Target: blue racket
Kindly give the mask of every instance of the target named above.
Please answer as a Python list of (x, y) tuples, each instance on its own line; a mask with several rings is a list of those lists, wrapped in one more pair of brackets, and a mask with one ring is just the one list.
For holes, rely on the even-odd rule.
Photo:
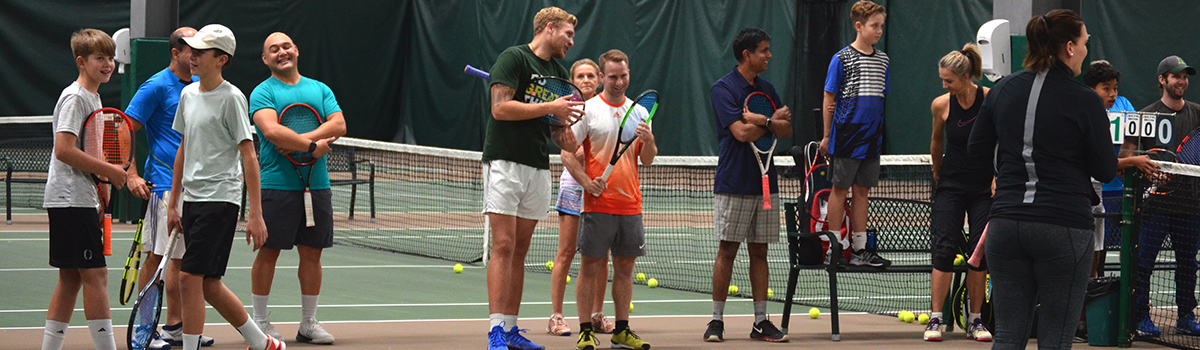
[(602, 176), (602, 180), (606, 182), (611, 174), (614, 167), (620, 157), (621, 157), (637, 138), (635, 131), (638, 123), (644, 122), (650, 124), (657, 110), (659, 101), (658, 92), (651, 89), (643, 92), (638, 96), (633, 104), (626, 112), (619, 126), (618, 144), (614, 148), (614, 152), (606, 169)]
[[(532, 79), (522, 83), (521, 101), (528, 103), (543, 103), (553, 101), (564, 96), (572, 96), (571, 101), (582, 101), (583, 95), (575, 85), (566, 79), (550, 76), (546, 76)], [(574, 125), (583, 116), (579, 115), (571, 116), (559, 116), (548, 114), (538, 118), (542, 122), (553, 126), (562, 127)], [(466, 64), (464, 73), (472, 75), (484, 80), (490, 80), (490, 73)]]

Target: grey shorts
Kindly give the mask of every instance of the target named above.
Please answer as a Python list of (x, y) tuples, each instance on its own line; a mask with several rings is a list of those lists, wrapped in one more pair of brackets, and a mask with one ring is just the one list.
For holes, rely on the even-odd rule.
[(829, 179), (835, 187), (849, 188), (853, 185), (857, 185), (869, 187), (874, 187), (878, 185), (878, 181), (880, 170), (880, 158), (866, 159), (858, 159), (831, 157), (829, 160)]
[(777, 193), (771, 195), (772, 209), (768, 210), (763, 209), (762, 195), (740, 195), (717, 193), (714, 196), (714, 235), (717, 240), (722, 241), (757, 243), (779, 243), (780, 229), (780, 216), (778, 207), (782, 204)]
[(647, 251), (642, 218), (642, 214), (632, 215), (619, 215), (600, 213), (585, 212), (581, 214), (577, 240), (577, 251), (583, 255), (598, 258), (603, 258), (611, 251), (611, 256), (630, 257), (637, 257), (646, 255)]

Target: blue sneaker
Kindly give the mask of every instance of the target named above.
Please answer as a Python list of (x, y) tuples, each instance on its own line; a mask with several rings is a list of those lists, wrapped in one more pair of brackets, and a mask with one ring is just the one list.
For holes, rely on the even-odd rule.
[(1200, 324), (1197, 324), (1196, 320), (1194, 315), (1191, 315), (1182, 317), (1178, 320), (1175, 332), (1176, 334), (1195, 335), (1200, 335)]
[(492, 327), (488, 334), (489, 345), (488, 350), (508, 350), (508, 344), (506, 334), (501, 324), (496, 326)]
[(507, 342), (508, 349), (519, 350), (543, 350), (546, 348), (540, 345), (534, 344), (522, 335), (526, 330), (517, 328), (515, 325), (512, 329), (505, 334)]
[(1137, 336), (1153, 337), (1157, 337), (1161, 336), (1161, 332), (1154, 324), (1147, 315), (1138, 325), (1136, 330)]

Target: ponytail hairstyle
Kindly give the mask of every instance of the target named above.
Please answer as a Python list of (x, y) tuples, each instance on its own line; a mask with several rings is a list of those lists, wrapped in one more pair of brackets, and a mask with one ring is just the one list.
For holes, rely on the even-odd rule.
[(1027, 23), (1026, 32), (1028, 44), (1028, 53), (1023, 62), (1024, 67), (1031, 70), (1038, 71), (1050, 68), (1057, 59), (1061, 49), (1066, 43), (1075, 41), (1082, 33), (1083, 22), (1081, 17), (1073, 11), (1064, 9), (1056, 9), (1043, 16), (1035, 16)]
[(981, 55), (977, 46), (973, 43), (968, 43), (960, 50), (952, 51), (941, 58), (938, 64), (939, 68), (944, 68), (949, 70), (957, 76), (967, 77), (970, 81), (979, 80), (982, 76), (982, 62)]

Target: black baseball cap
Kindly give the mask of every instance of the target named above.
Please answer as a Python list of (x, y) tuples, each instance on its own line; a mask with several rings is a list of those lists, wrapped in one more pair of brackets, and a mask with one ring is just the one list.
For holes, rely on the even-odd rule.
[(1157, 71), (1159, 76), (1169, 73), (1176, 74), (1185, 70), (1190, 75), (1196, 75), (1196, 71), (1195, 68), (1189, 66), (1178, 56), (1173, 55), (1165, 58), (1159, 63)]

